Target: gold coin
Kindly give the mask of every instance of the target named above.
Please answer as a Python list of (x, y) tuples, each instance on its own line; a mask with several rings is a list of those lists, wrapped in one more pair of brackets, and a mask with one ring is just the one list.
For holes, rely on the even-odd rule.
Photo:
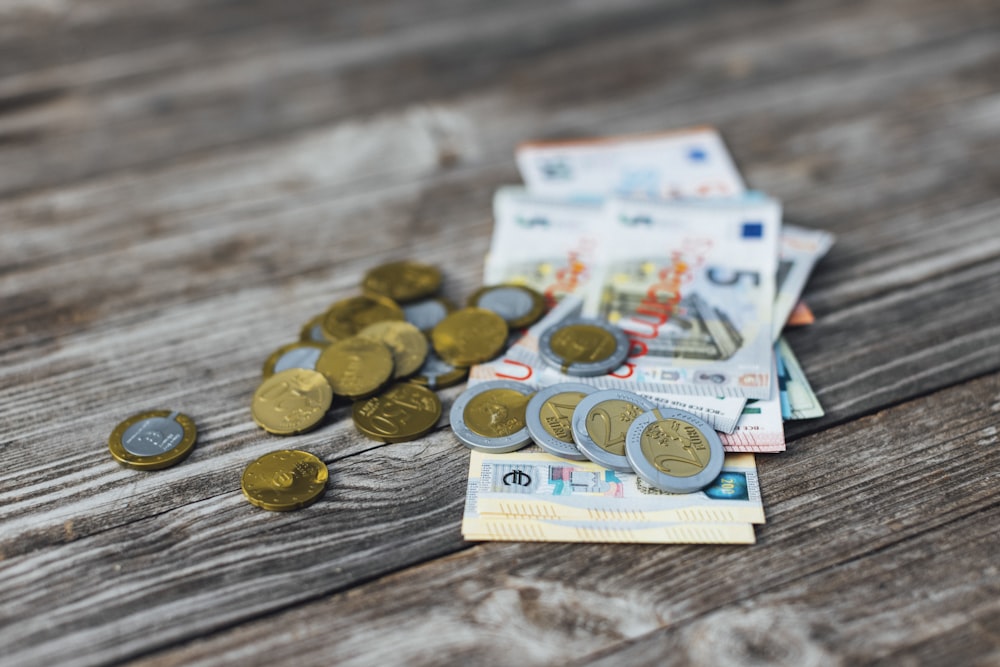
[(251, 409), (254, 421), (262, 428), (270, 433), (280, 435), (289, 435), (305, 432), (317, 426), (321, 421), (332, 403), (333, 393), (329, 383), (324, 375), (314, 370), (293, 368), (276, 373), (262, 382), (253, 396)]
[(431, 430), (440, 418), (442, 410), (442, 405), (438, 397), (431, 391), (415, 384), (405, 382), (396, 384), (380, 394), (354, 404), (352, 414), (355, 425), (364, 434), (376, 440), (389, 443), (403, 442), (419, 438)]
[(587, 394), (577, 391), (567, 391), (553, 395), (542, 403), (539, 414), (539, 421), (544, 431), (557, 440), (569, 444), (573, 443), (571, 424), (573, 412), (578, 404)]
[(411, 261), (398, 261), (385, 264), (368, 271), (362, 280), (362, 287), (365, 291), (388, 297), (399, 303), (409, 302), (433, 295), (441, 287), (442, 275), (438, 267)]
[(322, 326), (324, 335), (331, 341), (338, 341), (357, 334), (361, 329), (373, 323), (388, 320), (405, 320), (404, 313), (394, 301), (385, 297), (376, 295), (366, 295), (353, 297), (339, 301), (333, 304), (324, 315)]
[(526, 406), (533, 394), (528, 395), (512, 389), (498, 388), (483, 392), (472, 398), (464, 409), (463, 418), (466, 426), (477, 435), (489, 438), (502, 438), (513, 434), (526, 427)]
[(327, 379), (335, 394), (352, 399), (363, 398), (378, 392), (392, 377), (394, 368), (393, 355), (387, 346), (378, 341), (358, 336), (354, 336), (330, 345), (321, 355), (317, 363), (317, 368)]
[(280, 347), (268, 357), (261, 371), (265, 379), (278, 372), (292, 368), (298, 368), (315, 369), (315, 365), (321, 352), (329, 344), (309, 341), (298, 341)]
[(358, 335), (365, 338), (369, 338), (383, 343), (392, 351), (394, 363), (394, 378), (399, 379), (407, 377), (415, 373), (420, 369), (427, 357), (428, 349), (428, 342), (423, 333), (415, 326), (409, 322), (393, 321), (385, 321), (372, 324), (364, 328)]
[(328, 470), (326, 465), (314, 455), (303, 451), (293, 450), (280, 450), (266, 454), (247, 466), (241, 478), (241, 488), (244, 495), (251, 504), (272, 511), (288, 511), (304, 507), (318, 499), (324, 490), (328, 479)]
[(527, 327), (536, 322), (543, 316), (546, 310), (545, 300), (542, 294), (531, 288), (522, 285), (502, 284), (481, 287), (469, 297), (467, 306), (488, 309), (503, 317), (510, 329), (521, 329)]
[(618, 347), (615, 337), (608, 331), (600, 327), (588, 324), (576, 324), (561, 328), (555, 332), (551, 339), (551, 348), (562, 360), (564, 365), (575, 363), (588, 363), (603, 360), (614, 354)]
[(155, 410), (137, 414), (123, 421), (115, 427), (109, 438), (109, 449), (112, 456), (122, 465), (141, 470), (153, 470), (168, 467), (179, 462), (189, 454), (196, 440), (197, 432), (194, 422), (190, 417), (175, 411)]
[(508, 333), (508, 327), (503, 318), (492, 311), (480, 308), (464, 308), (450, 314), (432, 330), (431, 338), (434, 349), (443, 360), (454, 366), (465, 367), (490, 360), (499, 354), (504, 348)]
[(676, 419), (664, 419), (656, 422), (644, 429), (640, 439), (640, 447), (643, 454), (659, 471), (675, 477), (689, 477), (699, 473), (706, 468), (711, 458), (710, 445), (704, 434), (692, 424)]
[(610, 399), (602, 402), (591, 410), (587, 416), (586, 425), (587, 433), (594, 443), (604, 450), (617, 456), (625, 456), (625, 444), (628, 428), (636, 418), (644, 412), (643, 408), (627, 401), (618, 399)]

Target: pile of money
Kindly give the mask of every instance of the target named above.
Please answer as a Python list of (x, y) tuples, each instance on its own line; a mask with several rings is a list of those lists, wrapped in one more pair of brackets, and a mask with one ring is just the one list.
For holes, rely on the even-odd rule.
[(494, 232), (484, 271), (485, 283), (519, 285), (542, 293), (549, 311), (499, 358), (471, 367), (468, 392), (452, 407), (451, 420), (459, 438), (472, 450), (463, 533), (470, 540), (599, 541), (753, 543), (753, 525), (765, 521), (753, 454), (785, 451), (783, 420), (820, 417), (823, 411), (782, 333), (784, 327), (811, 323), (814, 315), (799, 299), (812, 269), (834, 242), (830, 233), (782, 224), (780, 202), (762, 193), (748, 190), (718, 132), (708, 126), (662, 134), (562, 142), (531, 142), (518, 147), (517, 160), (525, 185), (500, 188), (494, 196)]

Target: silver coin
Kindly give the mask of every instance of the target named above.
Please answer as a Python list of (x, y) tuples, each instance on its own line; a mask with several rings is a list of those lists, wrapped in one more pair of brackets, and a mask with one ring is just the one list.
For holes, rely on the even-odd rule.
[(483, 292), (476, 302), (476, 306), (492, 311), (504, 318), (509, 323), (523, 318), (529, 314), (535, 306), (535, 302), (529, 293), (519, 287), (511, 286), (499, 286)]
[(438, 298), (430, 298), (401, 306), (406, 320), (422, 331), (426, 332), (431, 330), (451, 312), (445, 302)]
[(595, 387), (579, 383), (559, 383), (541, 390), (529, 400), (526, 410), (526, 421), (529, 434), (536, 444), (550, 454), (572, 460), (588, 460), (577, 447), (572, 436), (572, 418), (575, 408), (584, 397), (597, 391)]
[[(637, 475), (655, 488), (672, 493), (691, 493), (706, 488), (718, 477), (722, 469), (725, 454), (721, 440), (715, 430), (699, 417), (681, 410), (666, 408), (656, 408), (638, 417), (629, 427), (626, 439), (626, 457)], [(643, 442), (644, 433), (659, 453), (644, 451)]]
[(312, 370), (316, 370), (316, 363), (323, 350), (322, 348), (309, 346), (304, 346), (300, 347), (295, 347), (282, 354), (275, 363), (273, 373), (275, 373), (292, 368), (299, 368)]
[(574, 412), (572, 420), (572, 434), (577, 447), (590, 460), (611, 469), (630, 473), (633, 469), (625, 455), (625, 444), (628, 426), (640, 415), (657, 407), (652, 401), (632, 392), (615, 389), (606, 389), (589, 394), (580, 403)]
[[(517, 427), (520, 422), (516, 415), (509, 415), (507, 406), (497, 403), (480, 404), (482, 400), (477, 401), (483, 394), (496, 390), (512, 390), (528, 397), (534, 392), (531, 387), (518, 382), (501, 380), (486, 382), (470, 387), (455, 400), (450, 411), (450, 420), (453, 431), (464, 444), (471, 449), (489, 453), (506, 453), (520, 449), (530, 443), (531, 439), (526, 426)], [(501, 424), (499, 431), (504, 430), (502, 424), (507, 423), (511, 432), (503, 435), (493, 437), (474, 431), (469, 422), (475, 422), (486, 420), (492, 425)], [(479, 411), (472, 415), (471, 411)]]
[[(578, 317), (564, 321), (544, 331), (539, 340), (539, 353), (545, 361), (565, 374), (579, 376), (596, 376), (609, 373), (620, 367), (626, 360), (632, 346), (626, 334), (618, 327), (599, 319)], [(605, 333), (602, 341), (598, 338), (594, 338), (595, 342), (613, 341), (613, 349), (591, 351), (602, 355), (602, 357), (593, 361), (571, 361), (553, 349), (553, 338), (570, 327), (593, 327)], [(582, 343), (590, 342), (584, 339)]]
[(166, 417), (150, 417), (132, 424), (121, 437), (121, 446), (131, 455), (144, 457), (159, 456), (177, 447), (183, 441), (185, 433), (183, 425), (177, 421), (178, 412), (173, 412)]

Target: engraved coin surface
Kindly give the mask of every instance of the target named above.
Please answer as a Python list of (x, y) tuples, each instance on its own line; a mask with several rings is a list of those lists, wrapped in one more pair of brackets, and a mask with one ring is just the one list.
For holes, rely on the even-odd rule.
[(630, 426), (627, 434), (625, 453), (632, 467), (638, 476), (657, 489), (675, 493), (692, 493), (705, 488), (713, 482), (721, 472), (725, 456), (721, 440), (713, 428), (697, 416), (677, 409), (656, 408), (639, 416)]
[(468, 367), (455, 367), (441, 359), (431, 348), (424, 363), (418, 372), (409, 381), (435, 390), (450, 387), (460, 383), (468, 377), (469, 371)]
[(353, 399), (362, 398), (372, 395), (384, 386), (392, 378), (394, 366), (393, 355), (387, 346), (377, 340), (355, 336), (332, 344), (322, 352), (316, 366), (317, 370), (325, 376), (335, 394)]
[(373, 439), (389, 443), (397, 443), (416, 439), (428, 433), (436, 424), (442, 413), (442, 405), (440, 399), (430, 389), (411, 383), (396, 383), (378, 395), (354, 403), (352, 411), (353, 420), (358, 430)]
[(247, 466), (242, 476), (241, 487), (243, 494), (251, 504), (272, 511), (288, 511), (301, 508), (317, 500), (325, 489), (329, 475), (327, 467), (319, 458), (307, 452), (296, 450), (280, 450), (266, 454)]
[(597, 391), (595, 387), (578, 383), (560, 383), (542, 389), (531, 398), (526, 407), (526, 424), (531, 438), (537, 445), (550, 454), (573, 460), (586, 460), (586, 456), (580, 452), (572, 437), (572, 416), (577, 406), (583, 398)]
[(319, 425), (331, 405), (333, 393), (327, 379), (320, 373), (315, 370), (292, 368), (274, 374), (259, 385), (252, 399), (251, 410), (254, 421), (262, 428), (270, 433), (278, 435), (290, 435), (305, 432)]
[(466, 367), (492, 359), (502, 351), (507, 340), (508, 326), (504, 319), (492, 311), (480, 308), (464, 308), (451, 313), (432, 330), (431, 339), (435, 351), (446, 362), (458, 367)]
[(431, 298), (405, 304), (401, 306), (407, 321), (413, 324), (423, 332), (428, 333), (442, 320), (450, 313), (456, 309), (454, 304), (444, 298)]
[(427, 339), (423, 333), (413, 324), (403, 321), (384, 321), (375, 323), (364, 328), (358, 335), (367, 338), (381, 342), (392, 351), (394, 363), (394, 378), (399, 379), (409, 377), (418, 371), (426, 359), (429, 347)]
[(122, 465), (141, 470), (153, 470), (168, 467), (179, 462), (189, 454), (196, 440), (197, 432), (194, 422), (190, 417), (179, 412), (166, 410), (158, 410), (140, 413), (129, 418), (118, 424), (109, 437), (109, 449), (112, 456)]
[(574, 440), (581, 452), (590, 460), (611, 469), (628, 472), (633, 470), (625, 454), (625, 443), (628, 429), (634, 420), (647, 411), (653, 410), (656, 406), (653, 402), (632, 392), (614, 389), (596, 391), (583, 398), (574, 412), (572, 420), (572, 432)]
[(417, 262), (405, 260), (384, 264), (368, 271), (363, 278), (362, 286), (364, 290), (388, 297), (399, 303), (408, 302), (429, 297), (439, 290), (442, 282), (442, 274), (437, 267)]
[(322, 351), (328, 344), (324, 342), (300, 341), (282, 346), (269, 356), (264, 365), (262, 371), (263, 377), (267, 378), (275, 373), (292, 368), (302, 368), (315, 370), (316, 363)]
[(338, 341), (355, 335), (365, 327), (376, 322), (388, 320), (404, 320), (404, 313), (395, 302), (385, 297), (373, 294), (348, 298), (334, 303), (323, 316), (322, 327), (324, 336), (331, 341)]
[(526, 426), (525, 413), (528, 402), (533, 392), (532, 388), (521, 383), (510, 381), (489, 381), (469, 388), (459, 396), (453, 404), (450, 413), (451, 426), (457, 437), (469, 448), (484, 452), (499, 453), (511, 452), (526, 446), (531, 440)]
[(620, 328), (598, 319), (590, 318), (574, 318), (546, 330), (539, 339), (539, 353), (547, 363), (559, 369), (565, 374), (581, 376), (596, 376), (612, 372), (623, 364), (629, 353), (631, 345), (627, 336)]
[(469, 297), (468, 306), (482, 308), (492, 311), (503, 317), (511, 329), (519, 329), (527, 327), (536, 322), (544, 315), (546, 309), (544, 297), (536, 291), (528, 287), (517, 285), (493, 285), (480, 288)]

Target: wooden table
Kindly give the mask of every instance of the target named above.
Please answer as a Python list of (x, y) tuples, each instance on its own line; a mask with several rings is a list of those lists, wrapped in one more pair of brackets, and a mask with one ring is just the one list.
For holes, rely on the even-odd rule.
[[(1000, 447), (1000, 8), (989, 0), (776, 3), (628, 0), (613, 3), (372, 0), (365, 2), (9, 2), (0, 3), (0, 462), (0, 663), (21, 666), (134, 661), (141, 664), (657, 664), (997, 664), (1000, 660)], [(344, 407), (317, 432), (285, 440), (266, 435), (250, 420), (249, 403), (265, 357), (332, 301), (353, 294), (367, 267), (407, 256), (444, 266), (447, 295), (460, 300), (478, 286), (492, 226), (490, 200), (496, 187), (518, 181), (512, 150), (520, 140), (652, 131), (705, 123), (719, 127), (749, 184), (782, 199), (788, 222), (833, 231), (839, 239), (805, 291), (819, 321), (787, 334), (828, 414), (821, 420), (787, 423), (788, 452), (758, 459), (768, 522), (752, 547), (467, 543), (459, 535), (468, 453), (446, 427), (410, 444), (381, 445), (357, 434)], [(331, 483), (324, 500), (298, 513), (268, 513), (248, 505), (238, 487), (244, 466), (267, 451), (292, 446), (315, 452), (331, 467)], [(161, 406), (192, 414), (200, 429), (198, 446), (183, 464), (153, 474), (121, 468), (106, 453), (108, 432), (130, 413)]]

